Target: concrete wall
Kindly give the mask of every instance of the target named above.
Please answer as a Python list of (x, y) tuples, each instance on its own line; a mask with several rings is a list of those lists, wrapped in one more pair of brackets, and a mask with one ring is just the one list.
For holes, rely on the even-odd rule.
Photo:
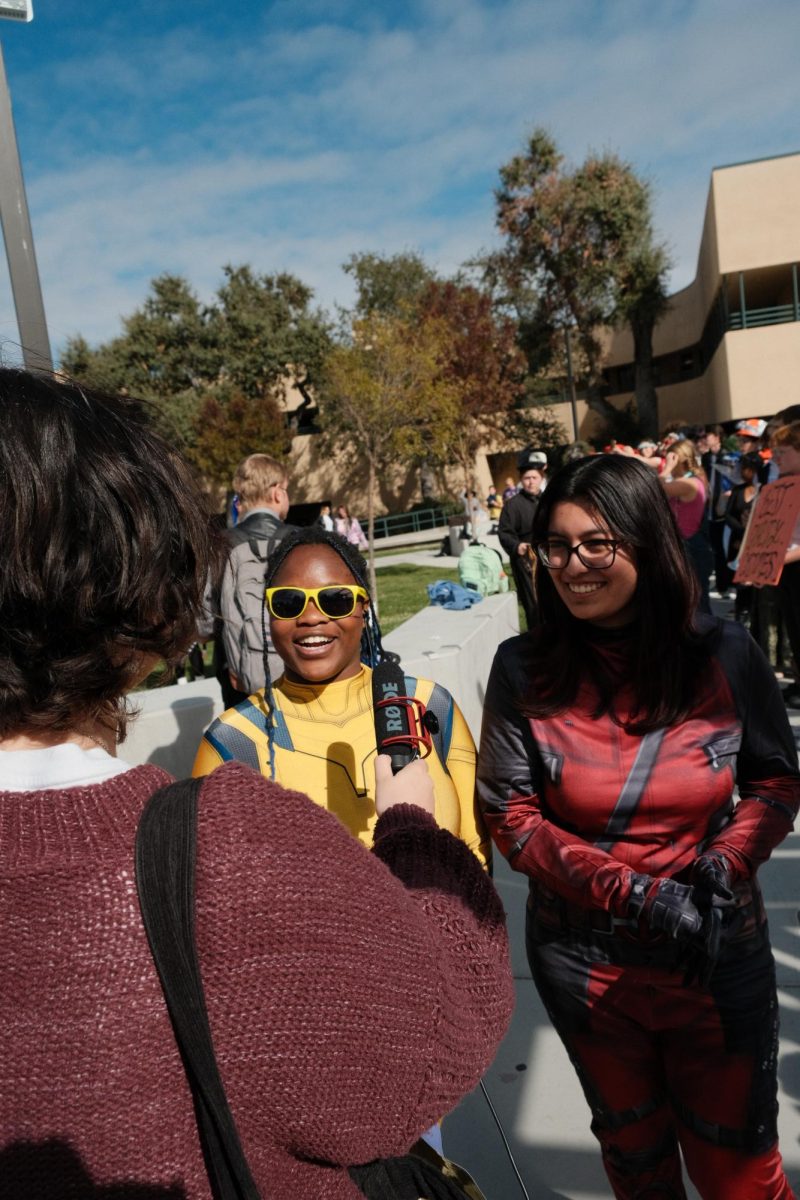
[[(712, 173), (695, 280), (671, 297), (669, 310), (656, 328), (654, 335), (654, 354), (661, 355), (690, 346), (699, 340), (709, 311), (724, 275), (800, 261), (800, 222), (796, 219), (800, 199), (800, 158), (800, 154), (715, 169)], [(633, 361), (633, 342), (629, 329), (622, 327), (607, 334), (603, 341), (606, 365), (619, 365)]]
[(420, 611), (384, 638), (385, 646), (400, 655), (403, 668), (409, 674), (431, 679), (447, 688), (458, 703), (477, 742), (479, 735), (485, 689), (494, 654), (500, 642), (519, 632), (517, 594), (509, 593), (487, 597), (471, 608), (463, 611), (449, 611), (437, 606), (430, 606)]
[[(426, 607), (383, 639), (388, 648), (399, 654), (406, 673), (429, 678), (445, 686), (453, 695), (478, 741), (484, 693), (493, 656), (499, 643), (519, 631), (516, 593), (488, 597), (467, 611), (447, 611), (437, 606)], [(205, 729), (223, 709), (218, 681), (206, 680), (136, 693), (132, 697), (132, 706), (140, 711), (137, 719), (131, 722), (128, 738), (119, 750), (119, 757), (132, 764), (155, 763), (179, 778), (190, 774), (197, 747)]]
[(203, 733), (211, 722), (223, 709), (220, 687), (215, 678), (135, 693), (130, 697), (131, 706), (140, 713), (130, 724), (127, 739), (119, 748), (119, 757), (131, 764), (155, 763), (179, 778), (190, 775), (196, 751)]
[(718, 253), (717, 272), (723, 274), (800, 261), (800, 223), (797, 218), (800, 201), (800, 153), (715, 169), (712, 174), (712, 190), (714, 198)]
[(729, 332), (725, 338), (729, 379), (730, 417), (741, 418), (762, 414), (768, 415), (800, 400), (800, 323), (783, 324)]

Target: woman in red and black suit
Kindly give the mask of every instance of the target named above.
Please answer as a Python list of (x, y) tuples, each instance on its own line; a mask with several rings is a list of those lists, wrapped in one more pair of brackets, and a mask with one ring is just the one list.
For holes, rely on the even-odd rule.
[(800, 796), (797, 754), (774, 675), (743, 626), (697, 614), (698, 585), (662, 489), (652, 472), (633, 459), (602, 455), (569, 464), (553, 479), (541, 501), (534, 530), (541, 627), (500, 646), (489, 681), (479, 762), (479, 789), (487, 824), (498, 847), (530, 880), (526, 939), (533, 978), (580, 1077), (615, 1197), (684, 1197), (679, 1148), (702, 1200), (788, 1200), (792, 1195), (777, 1148), (777, 1005), (774, 967), (756, 871), (791, 829)]

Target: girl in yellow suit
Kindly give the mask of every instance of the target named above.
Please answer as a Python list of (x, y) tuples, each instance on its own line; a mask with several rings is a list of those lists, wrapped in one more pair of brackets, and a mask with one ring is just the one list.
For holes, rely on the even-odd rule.
[[(315, 528), (291, 531), (270, 556), (265, 577), (266, 601), (273, 647), (284, 663), (284, 674), (273, 683), (267, 674), (267, 687), (214, 721), (202, 739), (192, 773), (203, 776), (228, 759), (240, 760), (287, 787), (300, 790), (331, 812), (369, 848), (375, 821), (373, 760), (376, 754), (371, 668), (385, 654), (366, 585), (366, 565), (359, 552), (335, 534)], [(418, 697), (435, 716), (434, 750), (426, 761), (434, 783), (437, 822), (462, 839), (487, 867), (490, 860), (489, 838), (474, 802), (475, 745), (463, 717), (448, 691), (428, 680), (407, 677), (407, 695)]]

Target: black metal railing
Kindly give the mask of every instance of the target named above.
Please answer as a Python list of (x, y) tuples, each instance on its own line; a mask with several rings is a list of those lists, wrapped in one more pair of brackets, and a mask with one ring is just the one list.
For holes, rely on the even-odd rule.
[[(448, 524), (449, 513), (446, 509), (439, 507), (416, 510), (404, 513), (375, 517), (375, 540), (391, 536), (422, 532), (439, 528)], [(365, 516), (359, 519), (363, 529), (367, 530), (367, 520)]]
[(797, 318), (795, 314), (795, 307), (793, 303), (761, 308), (745, 308), (744, 313), (744, 321), (742, 311), (731, 312), (729, 316), (728, 329), (733, 330), (762, 326), (766, 326), (795, 321)]
[[(731, 310), (732, 289), (728, 287), (728, 277), (724, 277), (711, 306), (699, 341), (692, 345), (680, 348), (654, 358), (657, 386), (665, 386), (703, 376), (726, 332), (743, 330), (800, 321), (800, 289), (797, 264), (791, 264), (792, 302), (754, 308), (746, 304), (746, 273), (738, 272), (738, 310)], [(604, 371), (609, 395), (623, 394), (633, 390), (633, 363), (623, 363)]]

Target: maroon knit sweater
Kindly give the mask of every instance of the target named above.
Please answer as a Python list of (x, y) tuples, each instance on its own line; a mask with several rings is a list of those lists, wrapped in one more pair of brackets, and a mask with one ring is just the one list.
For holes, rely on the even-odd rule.
[[(217, 1058), (256, 1184), (268, 1200), (357, 1197), (345, 1166), (400, 1152), (475, 1085), (506, 1029), (513, 1002), (503, 915), (497, 895), (472, 853), (417, 808), (396, 808), (380, 819), (373, 855), (366, 852), (333, 817), (309, 801), (232, 762), (207, 777), (200, 792), (197, 875), (197, 940)], [(194, 1121), (192, 1103), (140, 919), (133, 868), (136, 823), (147, 797), (169, 777), (145, 765), (100, 785), (37, 793), (0, 793), (0, 1196), (23, 1200), (90, 1200), (123, 1183), (132, 1200), (208, 1200), (209, 1193)]]

